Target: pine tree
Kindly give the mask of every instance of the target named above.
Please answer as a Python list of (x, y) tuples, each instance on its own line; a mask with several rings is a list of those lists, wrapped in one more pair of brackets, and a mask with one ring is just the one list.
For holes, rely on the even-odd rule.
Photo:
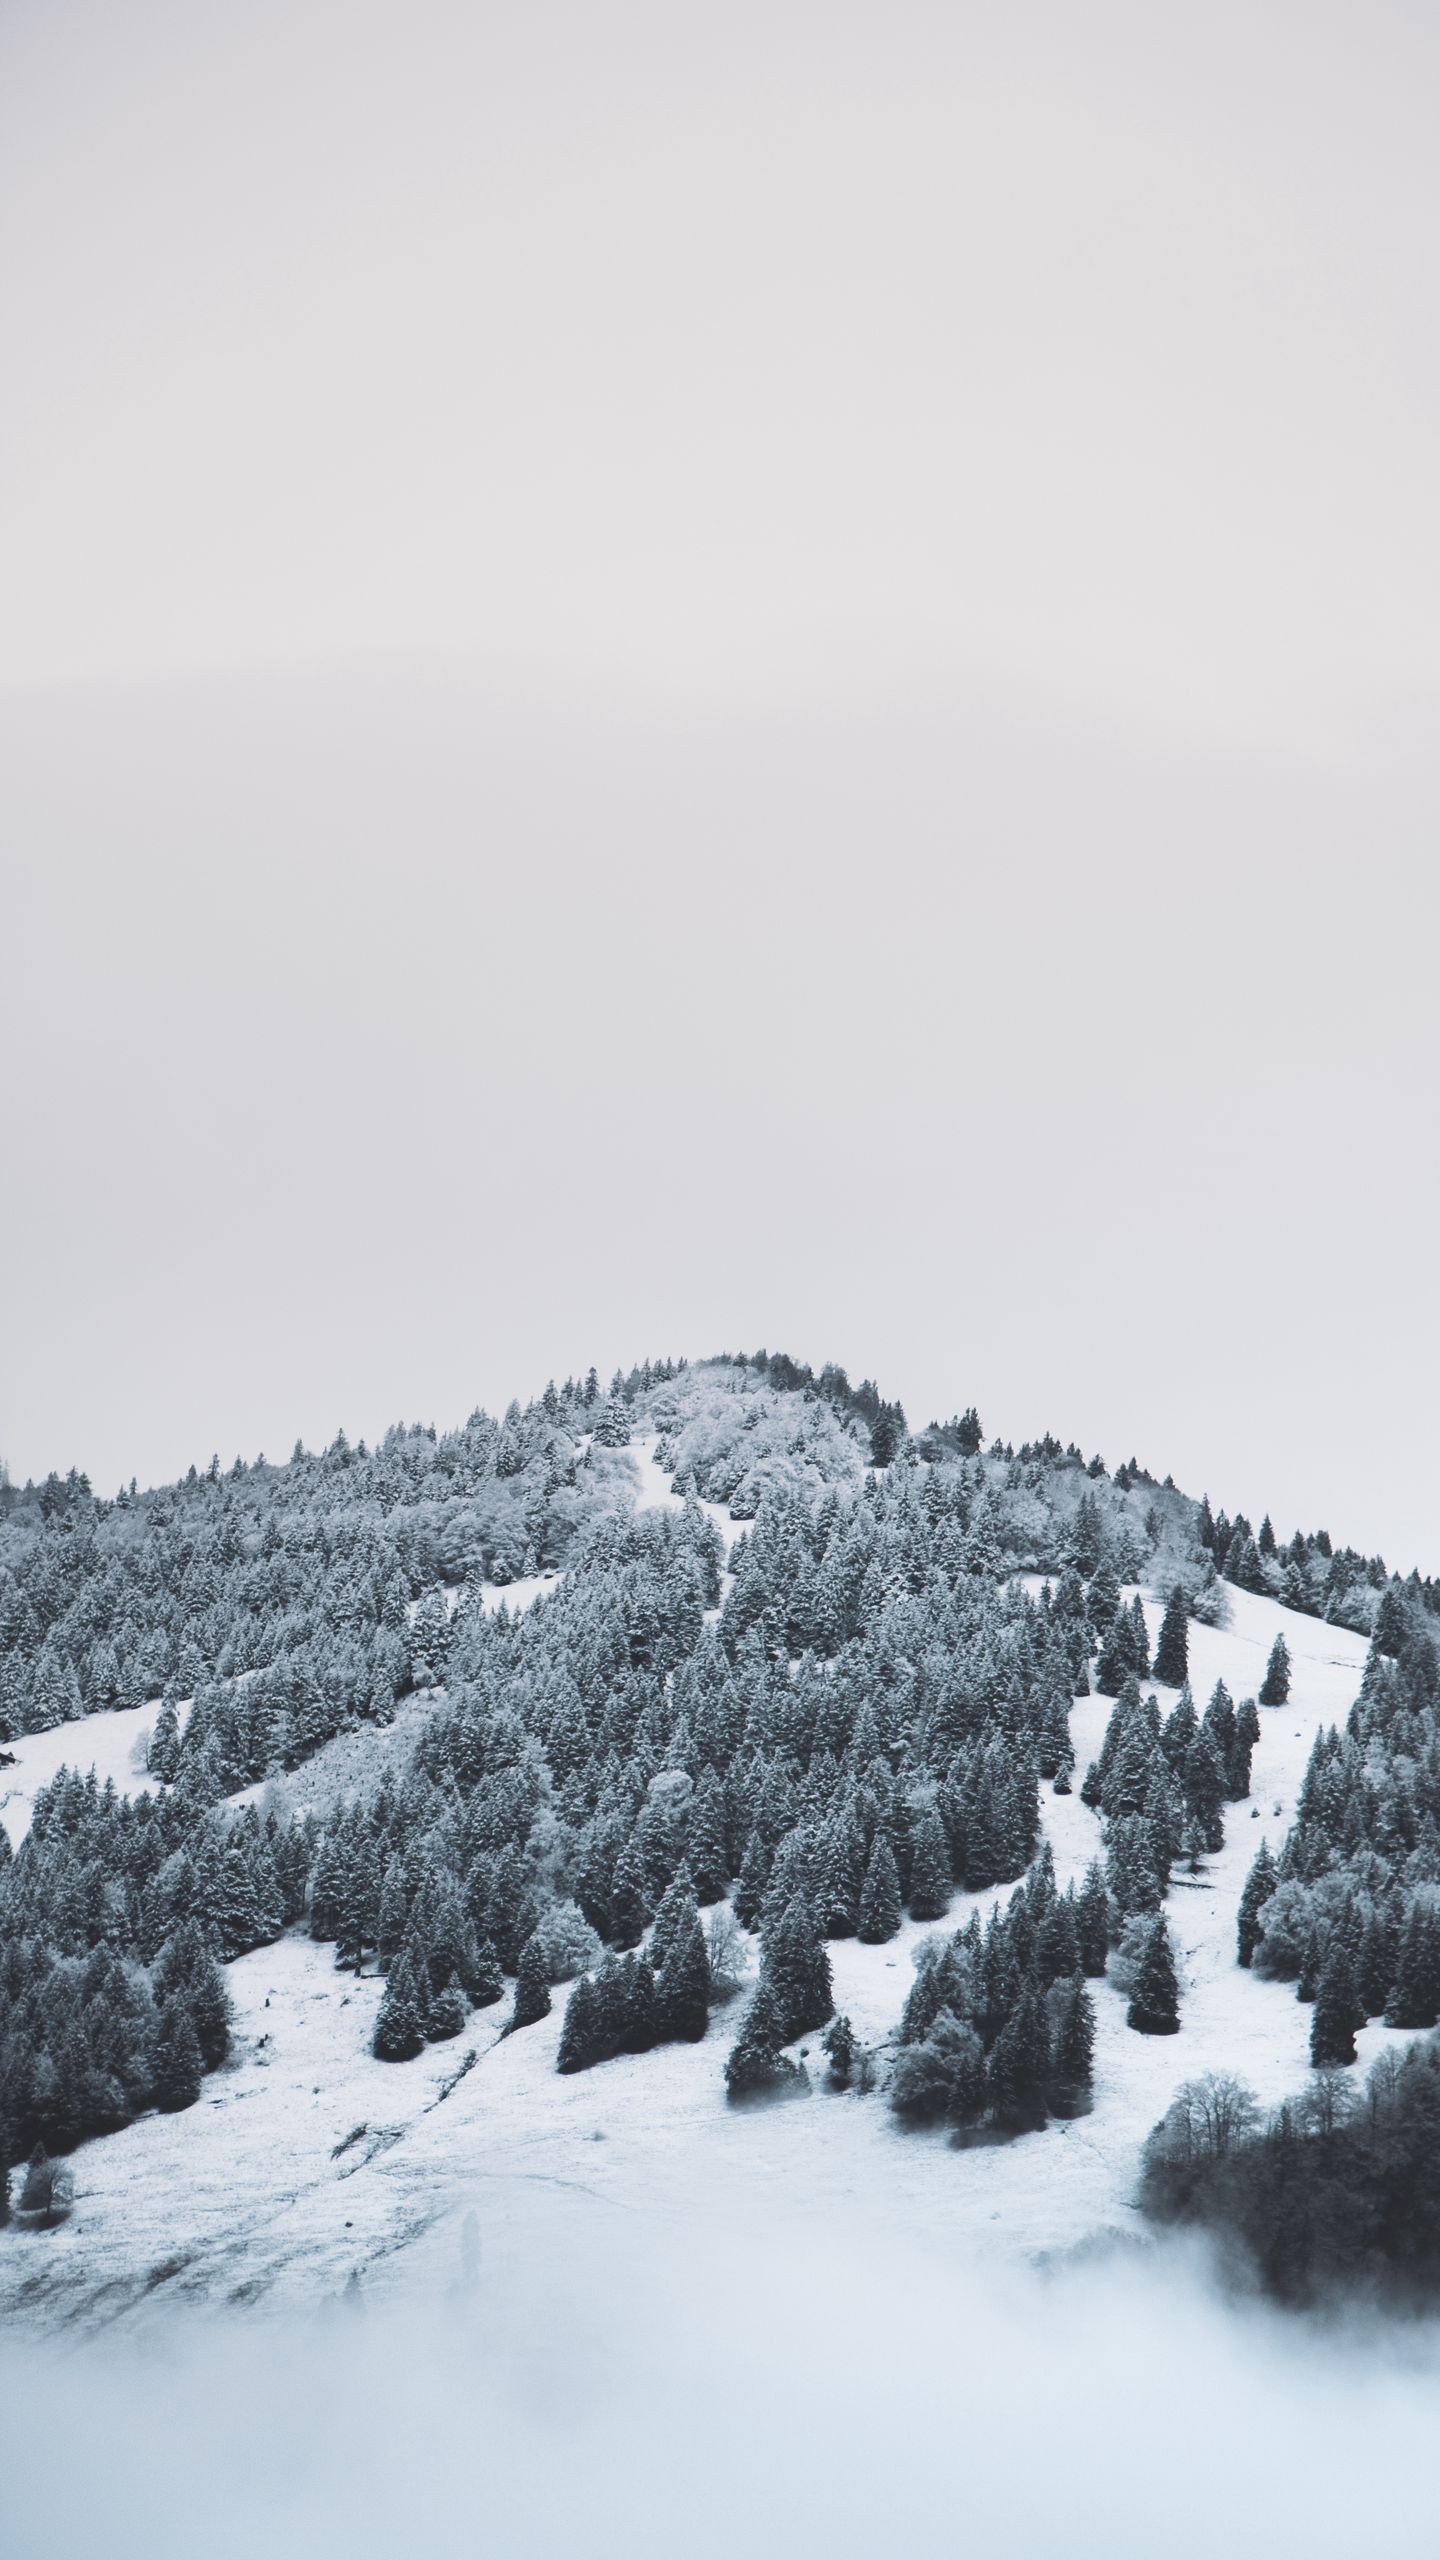
[(376, 2057), (391, 2063), (410, 2059), (421, 2051), (424, 2041), (422, 1998), (415, 1965), (408, 1948), (403, 1948), (391, 1968), (377, 2014), (371, 2048)]
[(1237, 1915), (1237, 1953), (1240, 1966), (1250, 1968), (1262, 1932), (1260, 1914), (1274, 1892), (1278, 1878), (1275, 1860), (1267, 1844), (1262, 1841), (1243, 1888)]
[(949, 1910), (953, 1887), (950, 1856), (939, 1814), (933, 1803), (922, 1807), (912, 1824), (909, 1903), (912, 1919), (937, 1920)]
[(1259, 1705), (1269, 1707), (1286, 1703), (1289, 1697), (1291, 1670), (1290, 1654), (1283, 1633), (1277, 1635), (1271, 1650), (1263, 1683), (1259, 1693)]
[(998, 2035), (990, 2056), (987, 2077), (991, 2104), (998, 2125), (1009, 2131), (1037, 2130), (1047, 2121), (1046, 2088), (1050, 2059), (1048, 2028), (1038, 1993), (1028, 1982)]
[(1394, 1980), (1384, 2022), (1389, 2026), (1409, 2028), (1433, 2028), (1440, 2019), (1440, 1923), (1432, 1904), (1418, 1896), (1412, 1901), (1400, 1936)]
[(557, 2059), (557, 2071), (570, 2074), (590, 2068), (600, 2057), (600, 2042), (596, 1987), (589, 1977), (582, 1975), (573, 1986), (564, 2015)]
[(1325, 1960), (1312, 2017), (1310, 2059), (1315, 2067), (1345, 2066), (1356, 2060), (1356, 2031), (1365, 2024), (1365, 2013), (1358, 1992), (1352, 1954), (1337, 1932)]
[(854, 2069), (856, 2054), (856, 2042), (848, 2017), (838, 2014), (827, 2027), (821, 2040), (829, 2062), (829, 2077), (833, 2087), (840, 2089), (848, 2087)]
[(1196, 1823), (1207, 1851), (1217, 1853), (1224, 1844), (1223, 1808), (1224, 1796), (1224, 1774), (1222, 1764), (1211, 1735), (1202, 1727), (1186, 1756), (1184, 1772), (1184, 1792), (1186, 1807)]
[(203, 2079), (203, 2063), (198, 2040), (183, 1994), (176, 1992), (162, 2005), (155, 2047), (154, 2084), (155, 2105), (163, 2112), (178, 2112), (192, 2105), (200, 2095)]
[(1127, 2023), (1139, 2032), (1152, 2035), (1167, 2035), (1179, 2031), (1179, 1992), (1168, 1930), (1163, 1914), (1156, 1913), (1142, 1944), (1127, 2015)]
[(886, 1943), (898, 1932), (901, 1916), (901, 1901), (898, 1871), (890, 1839), (883, 1829), (877, 1830), (861, 1894), (857, 1935), (864, 1944)]
[(698, 1789), (689, 1814), (686, 1837), (686, 1859), (692, 1875), (697, 1902), (704, 1908), (724, 1899), (729, 1882), (724, 1791), (713, 1769)]
[(148, 1746), (147, 1763), (150, 1772), (166, 1784), (173, 1782), (178, 1770), (180, 1755), (180, 1739), (175, 1701), (167, 1691), (161, 1702)]
[(1098, 1861), (1091, 1861), (1076, 1903), (1076, 1928), (1081, 1964), (1086, 1977), (1095, 1978), (1103, 1976), (1107, 1968), (1110, 1937), (1108, 1898), (1103, 1871)]
[(9, 2225), (11, 2218), (11, 2167), (14, 2151), (14, 2135), (8, 2116), (0, 2111), (0, 2230)]
[(532, 1933), (521, 1952), (516, 1982), (515, 2002), (507, 2032), (512, 2032), (538, 2022), (550, 2014), (552, 2004), (545, 1956), (538, 1933)]
[(1243, 1698), (1236, 1712), (1234, 1734), (1226, 1770), (1226, 1790), (1228, 1799), (1237, 1803), (1249, 1797), (1254, 1747), (1259, 1739), (1260, 1729), (1255, 1700)]
[(620, 1950), (637, 1946), (650, 1917), (644, 1859), (637, 1839), (633, 1832), (616, 1863), (611, 1901), (611, 1943)]
[(1088, 2104), (1093, 2075), (1093, 2057), (1096, 2023), (1093, 2003), (1085, 1987), (1085, 1976), (1077, 1969), (1068, 1979), (1056, 1979), (1049, 1996), (1051, 2063), (1050, 2108), (1055, 2114), (1074, 2115)]
[(711, 1983), (703, 1930), (693, 1896), (687, 1896), (685, 1906), (679, 1913), (656, 1985), (656, 2017), (658, 2034), (662, 2041), (701, 2041), (708, 2023)]
[(773, 1929), (766, 1934), (761, 1980), (768, 1984), (783, 2031), (779, 2039), (783, 2044), (824, 2025), (834, 2013), (833, 1993), (828, 1955), (811, 1907), (798, 1894), (789, 1901)]
[(779, 2011), (773, 1986), (762, 1975), (725, 2068), (727, 2095), (733, 2102), (768, 2095), (793, 2094), (806, 2085), (803, 2073), (782, 2051), (784, 2021)]
[(1188, 1679), (1188, 1611), (1183, 1587), (1178, 1584), (1172, 1587), (1166, 1606), (1153, 1662), (1153, 1676), (1159, 1683), (1178, 1688)]

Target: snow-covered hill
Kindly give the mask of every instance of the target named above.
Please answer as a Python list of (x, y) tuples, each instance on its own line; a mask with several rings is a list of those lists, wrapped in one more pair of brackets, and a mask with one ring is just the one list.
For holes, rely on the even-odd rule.
[[(1309, 2015), (1289, 1989), (1235, 1965), (1235, 1906), (1260, 1837), (1279, 1846), (1317, 1729), (1345, 1718), (1366, 1656), (1362, 1638), (1237, 1591), (1228, 1627), (1191, 1629), (1192, 1684), (1201, 1698), (1219, 1678), (1237, 1695), (1255, 1693), (1274, 1636), (1283, 1630), (1295, 1665), (1290, 1703), (1263, 1713), (1250, 1803), (1228, 1809), (1226, 1845), (1198, 1879), (1176, 1875), (1169, 1908), (1182, 1968), (1182, 2032), (1171, 2040), (1135, 2035), (1110, 1985), (1095, 1984), (1098, 2032), (1093, 2112), (1002, 2146), (956, 2152), (940, 2134), (903, 2132), (881, 2097), (815, 2092), (807, 2101), (757, 2112), (727, 2107), (721, 2072), (735, 2011), (716, 2010), (707, 2037), (564, 2079), (554, 2071), (561, 2013), (503, 2039), (504, 2005), (472, 2018), (465, 2036), (398, 2067), (373, 2060), (367, 2047), (382, 1984), (336, 1972), (330, 1949), (293, 1933), (228, 1968), (237, 2021), (233, 2061), (206, 2081), (200, 2104), (178, 2116), (151, 2115), (76, 2155), (77, 2210), (43, 2245), (0, 2248), (0, 2304), (10, 2316), (130, 2319), (175, 2296), (277, 2301), (335, 2290), (356, 2272), (370, 2289), (399, 2286), (456, 2258), (463, 2218), (473, 2211), (488, 2255), (523, 2253), (600, 2215), (683, 2232), (694, 2215), (716, 2229), (765, 2202), (799, 2225), (852, 2216), (942, 2251), (1066, 2252), (1092, 2235), (1139, 2229), (1131, 2204), (1139, 2146), (1179, 2082), (1211, 2067), (1237, 2071), (1268, 2101), (1305, 2080)], [(888, 1945), (832, 1944), (836, 2001), (868, 2041), (893, 2034), (927, 1927), (909, 1921)], [(1100, 1825), (1079, 1799), (1046, 1791), (1043, 1817), (1062, 1885), (1098, 1852)], [(1072, 1718), (1079, 1770), (1099, 1748), (1109, 1702), (1079, 1701)], [(22, 1742), (8, 1783), (21, 1791), (55, 1760), (57, 1735)], [(642, 1503), (674, 1501), (648, 1442), (636, 1451)], [(93, 1718), (96, 1743), (113, 1756), (125, 1718)], [(946, 1929), (996, 1896), (957, 1897)], [(1387, 2037), (1378, 2025), (1362, 2036), (1362, 2057)], [(1146, 1598), (1152, 1639), (1160, 1611)]]

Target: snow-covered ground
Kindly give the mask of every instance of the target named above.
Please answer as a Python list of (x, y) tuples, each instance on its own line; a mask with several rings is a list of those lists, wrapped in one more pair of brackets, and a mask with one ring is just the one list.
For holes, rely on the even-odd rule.
[[(780, 2109), (735, 2112), (724, 2102), (722, 2068), (739, 2010), (717, 2010), (706, 2039), (562, 2079), (554, 2069), (564, 1994), (542, 2024), (502, 2041), (507, 2003), (473, 2018), (461, 2039), (400, 2067), (378, 2064), (367, 2050), (380, 1984), (337, 1973), (330, 1950), (294, 1935), (229, 1969), (237, 2016), (236, 2057), (185, 2115), (148, 2118), (76, 2155), (78, 2205), (70, 2224), (37, 2243), (28, 2235), (0, 2242), (0, 2311), (33, 2316), (132, 2317), (143, 2304), (176, 2296), (284, 2300), (336, 2289), (356, 2269), (373, 2290), (445, 2270), (457, 2253), (460, 2218), (473, 2208), (488, 2255), (522, 2253), (600, 2216), (631, 2217), (682, 2237), (697, 2212), (713, 2230), (765, 2206), (820, 2233), (846, 2215), (930, 2249), (1043, 2255), (1138, 2225), (1131, 2202), (1139, 2146), (1180, 2082), (1210, 2068), (1235, 2069), (1267, 2103), (1306, 2081), (1309, 2014), (1286, 1986), (1266, 1983), (1234, 1964), (1235, 1903), (1261, 1837), (1277, 1845), (1290, 1817), (1315, 1731), (1348, 1712), (1365, 1658), (1364, 1640), (1237, 1591), (1227, 1629), (1191, 1628), (1192, 1685), (1200, 1705), (1221, 1676), (1236, 1698), (1257, 1691), (1273, 1637), (1283, 1627), (1294, 1663), (1291, 1703), (1262, 1713), (1251, 1805), (1228, 1809), (1226, 1846), (1199, 1880), (1177, 1877), (1168, 1906), (1182, 1970), (1182, 2033), (1147, 2040), (1127, 2028), (1119, 1994), (1099, 1983), (1094, 2112), (1001, 2148), (956, 2152), (940, 2134), (902, 2132), (882, 2098), (825, 2093)], [(930, 1927), (910, 1923), (889, 1946), (833, 1945), (836, 2000), (868, 2042), (893, 2032), (911, 1977), (912, 1950)], [(1045, 1794), (1045, 1818), (1061, 1879), (1081, 1873), (1100, 1845), (1099, 1821), (1078, 1800)], [(1111, 1703), (1097, 1698), (1076, 1704), (1077, 1780), (1099, 1745)], [(642, 1501), (674, 1500), (648, 1449), (638, 1449)], [(947, 1928), (994, 1896), (957, 1897)], [(1388, 2035), (1374, 2026), (1361, 2037), (1362, 2068)], [(47, 1770), (62, 1736), (38, 1736)], [(131, 1729), (138, 1719), (112, 1716), (88, 1725)]]
[(0, 1817), (15, 1848), (27, 1833), (36, 1796), (65, 1765), (86, 1774), (93, 1766), (100, 1781), (111, 1780), (120, 1794), (148, 1793), (152, 1783), (144, 1768), (144, 1755), (159, 1701), (147, 1707), (113, 1710), (69, 1721), (44, 1732), (22, 1736), (3, 1747), (14, 1766), (0, 1766)]

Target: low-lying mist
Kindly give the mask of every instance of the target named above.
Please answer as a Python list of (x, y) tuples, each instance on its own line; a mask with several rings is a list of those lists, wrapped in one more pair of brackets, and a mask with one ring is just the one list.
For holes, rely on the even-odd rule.
[(1430, 2325), (1321, 2327), (1223, 2302), (1197, 2257), (1168, 2248), (1009, 2277), (837, 2231), (829, 2244), (757, 2232), (624, 2226), (491, 2265), (472, 2221), (430, 2296), (359, 2292), (311, 2313), (172, 2311), (107, 2335), (7, 2341), (0, 2350), (4, 2544), (10, 2560), (251, 2555), (512, 2554), (648, 2560), (651, 2554), (958, 2552), (1049, 2555), (1320, 2555), (1425, 2540), (1434, 2497), (1429, 2438), (1440, 2371), (1440, 2331)]

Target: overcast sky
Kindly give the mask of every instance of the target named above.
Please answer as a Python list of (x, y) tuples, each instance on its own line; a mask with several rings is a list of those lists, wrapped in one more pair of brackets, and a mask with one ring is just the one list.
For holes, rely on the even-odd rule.
[(16, 1476), (81, 1463), (99, 1483), (502, 1403), (572, 1368), (763, 1341), (874, 1374), (918, 1419), (977, 1400), (988, 1430), (1062, 1435), (1436, 1570), (1434, 881), (1440, 669), (1440, 20), (1397, 4), (753, 6), (178, 4), (11, 0), (0, 14), (0, 829), (5, 1062), (0, 1447)]

